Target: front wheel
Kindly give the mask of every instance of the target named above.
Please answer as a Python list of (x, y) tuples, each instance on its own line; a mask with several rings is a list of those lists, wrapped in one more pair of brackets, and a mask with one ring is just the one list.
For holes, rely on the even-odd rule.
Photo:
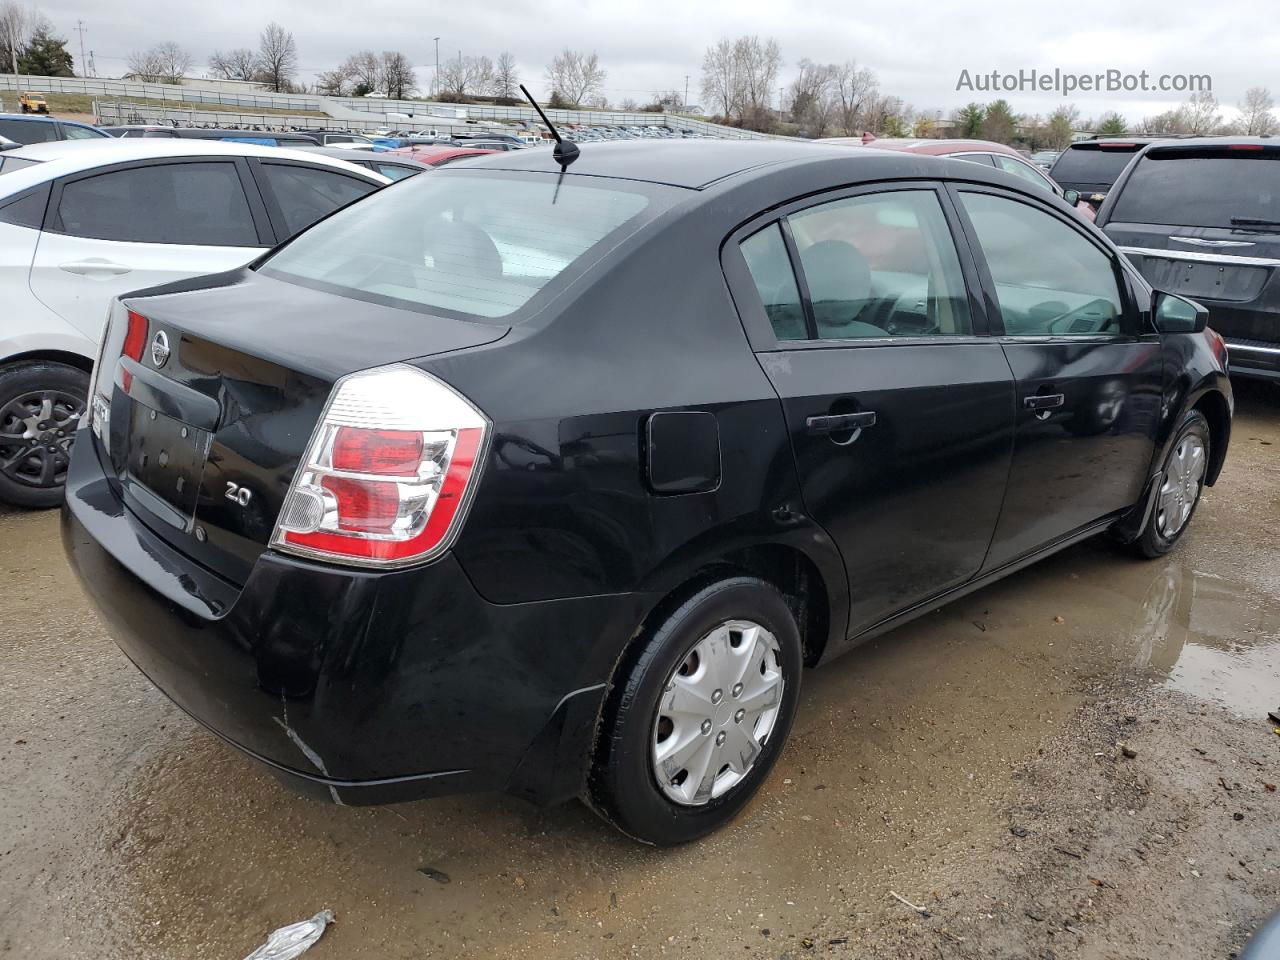
[(1148, 519), (1142, 534), (1133, 544), (1144, 557), (1153, 558), (1166, 554), (1175, 545), (1187, 528), (1201, 497), (1211, 449), (1211, 434), (1207, 419), (1196, 409), (1185, 414), (1166, 456), (1160, 488), (1157, 493), (1152, 515)]
[(33, 361), (0, 368), (0, 501), (23, 507), (46, 508), (57, 506), (62, 500), (71, 447), (80, 417), (85, 412), (89, 376), (81, 370), (61, 363)]
[(641, 639), (638, 653), (623, 669), (607, 701), (585, 800), (601, 816), (628, 835), (647, 843), (669, 845), (695, 840), (728, 822), (744, 807), (769, 773), (788, 735), (798, 699), (802, 666), (801, 644), (797, 624), (781, 594), (769, 583), (746, 576), (723, 580), (699, 590)]

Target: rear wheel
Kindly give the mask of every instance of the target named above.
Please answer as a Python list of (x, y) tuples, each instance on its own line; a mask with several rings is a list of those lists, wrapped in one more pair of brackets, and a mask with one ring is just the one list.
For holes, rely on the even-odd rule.
[(57, 506), (62, 500), (70, 452), (78, 422), (85, 409), (89, 376), (83, 371), (65, 364), (49, 362), (27, 362), (0, 369), (0, 501), (24, 507), (44, 508)]
[(1152, 512), (1141, 535), (1133, 545), (1144, 556), (1152, 558), (1165, 554), (1175, 545), (1187, 528), (1199, 502), (1203, 487), (1210, 453), (1211, 433), (1207, 419), (1198, 409), (1185, 414), (1163, 464), (1163, 477)]
[(735, 577), (702, 588), (640, 640), (640, 649), (610, 693), (585, 798), (594, 810), (625, 833), (644, 842), (666, 845), (690, 841), (713, 831), (737, 814), (760, 786), (779, 755), (789, 731), (798, 698), (802, 660), (798, 627), (784, 600), (773, 586), (752, 577)]

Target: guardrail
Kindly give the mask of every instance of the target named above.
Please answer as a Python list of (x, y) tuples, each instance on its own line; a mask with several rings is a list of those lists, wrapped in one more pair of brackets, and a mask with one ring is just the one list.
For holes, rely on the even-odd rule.
[[(309, 94), (244, 93), (203, 90), (180, 85), (91, 78), (28, 77), (0, 73), (0, 89), (88, 95), (110, 99), (125, 97), (174, 103), (213, 104), (251, 108), (327, 113), (329, 107), (342, 107), (341, 126), (364, 130), (403, 125), (385, 118), (387, 112), (412, 115), (411, 126), (461, 130), (465, 127), (454, 118), (442, 117), (431, 110), (465, 109), (467, 120), (520, 121), (540, 122), (536, 111), (525, 106), (461, 105), (430, 101), (369, 98), (332, 98)], [(593, 126), (662, 125), (730, 139), (776, 139), (772, 135), (739, 129), (681, 115), (657, 113), (597, 110), (546, 110), (553, 123)], [(351, 110), (372, 114), (368, 123), (360, 125), (348, 115)], [(303, 125), (317, 126), (316, 118), (303, 118)]]
[[(133, 124), (168, 124), (235, 129), (250, 129), (261, 128), (265, 130), (314, 129), (327, 126), (324, 117), (287, 114), (257, 114), (218, 110), (181, 109), (114, 101), (94, 101), (93, 108), (95, 122), (102, 126)], [(372, 133), (387, 126), (381, 118), (372, 117), (368, 120), (343, 120), (340, 125), (342, 129), (358, 132)], [(443, 132), (464, 132), (464, 127), (451, 127), (443, 124), (438, 127)], [(466, 132), (475, 132), (475, 127), (467, 127)]]

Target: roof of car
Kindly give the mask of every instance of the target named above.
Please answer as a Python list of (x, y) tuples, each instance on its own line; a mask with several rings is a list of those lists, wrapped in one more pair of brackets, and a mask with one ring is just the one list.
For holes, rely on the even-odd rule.
[(99, 129), (93, 125), (71, 120), (39, 114), (20, 114), (0, 113), (0, 119), (9, 120), (17, 120), (42, 123), (55, 123), (93, 129)]
[(440, 147), (429, 145), (413, 145), (390, 150), (389, 154), (412, 158), (428, 165), (435, 166), (457, 159), (469, 157), (480, 157), (493, 154), (498, 151), (477, 148), (461, 147)]
[(357, 163), (373, 162), (388, 163), (410, 167), (424, 168), (429, 165), (406, 154), (399, 154), (395, 151), (375, 152), (347, 148), (339, 146), (303, 146), (291, 148), (313, 156), (317, 155)]
[(6, 196), (56, 177), (113, 164), (138, 160), (218, 155), (303, 160), (386, 182), (391, 181), (371, 170), (337, 159), (282, 147), (208, 140), (159, 138), (108, 138), (49, 142), (24, 146), (20, 149), (6, 152), (5, 156), (38, 161), (35, 165), (7, 173), (0, 181), (0, 193)]
[[(864, 154), (844, 147), (799, 140), (718, 140), (714, 139), (680, 140), (647, 139), (581, 144), (579, 156), (567, 170), (567, 174), (654, 182), (699, 190), (717, 181), (757, 168), (807, 159), (838, 158), (847, 160)], [(542, 149), (501, 152), (476, 161), (468, 166), (519, 171), (558, 172), (558, 166), (551, 151)]]
[(923, 138), (873, 138), (865, 141), (857, 136), (843, 138), (828, 138), (818, 142), (837, 144), (846, 146), (859, 145), (880, 149), (944, 156), (968, 152), (981, 152), (1020, 156), (1017, 150), (1007, 145), (992, 141), (962, 138), (943, 139)]

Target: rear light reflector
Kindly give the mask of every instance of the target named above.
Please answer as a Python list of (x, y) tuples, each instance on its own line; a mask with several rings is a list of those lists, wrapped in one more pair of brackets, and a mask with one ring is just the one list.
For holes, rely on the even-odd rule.
[(1226, 149), (1236, 151), (1260, 151), (1264, 150), (1264, 146), (1260, 144), (1236, 144), (1232, 145), (1228, 145)]
[(449, 386), (412, 366), (397, 364), (347, 376), (337, 383), (284, 504), (272, 542), (277, 549), (311, 557), (366, 566), (390, 567), (425, 561), (448, 549), (462, 523), (490, 432), (489, 422), (479, 410)]

